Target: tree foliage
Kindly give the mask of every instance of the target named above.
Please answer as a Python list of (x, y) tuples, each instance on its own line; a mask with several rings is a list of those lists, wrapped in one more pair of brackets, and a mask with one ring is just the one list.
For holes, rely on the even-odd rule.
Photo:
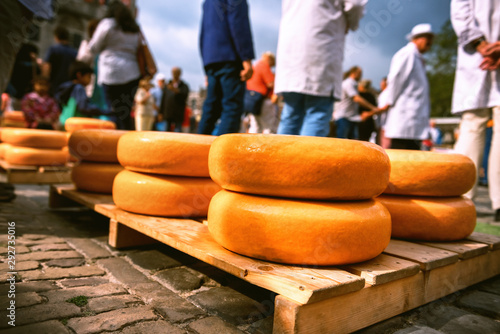
[(431, 117), (446, 117), (451, 116), (451, 105), (456, 65), (457, 53), (457, 38), (451, 24), (449, 19), (442, 27), (439, 33), (435, 35), (434, 43), (427, 59), (428, 75), (430, 87), (431, 111)]

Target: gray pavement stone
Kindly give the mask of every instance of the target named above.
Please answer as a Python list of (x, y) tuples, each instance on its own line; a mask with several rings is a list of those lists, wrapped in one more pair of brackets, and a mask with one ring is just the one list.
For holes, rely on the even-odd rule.
[(73, 250), (68, 244), (64, 243), (53, 243), (49, 244), (43, 244), (35, 245), (31, 247), (31, 251), (52, 251), (69, 250)]
[[(16, 244), (15, 249), (15, 253), (18, 254), (26, 253), (30, 252), (30, 249), (28, 247), (24, 246), (17, 246)], [(8, 254), (9, 248), (7, 247), (0, 247), (0, 255)], [(0, 240), (3, 240), (7, 241), (7, 238), (2, 237)], [(11, 251), (13, 249), (11, 248), (10, 248)]]
[(67, 288), (85, 286), (95, 286), (105, 284), (109, 282), (109, 280), (105, 278), (101, 277), (97, 277), (93, 276), (95, 277), (90, 277), (71, 279), (66, 279), (59, 281), (60, 282), (58, 283)]
[(451, 320), (442, 327), (438, 328), (441, 332), (445, 333), (454, 334), (473, 334), (500, 333), (500, 322), (491, 319), (476, 315), (471, 314), (467, 314)]
[[(40, 292), (61, 289), (52, 281), (37, 281), (33, 282), (22, 282), (16, 283), (16, 293), (36, 292)], [(2, 296), (6, 294), (10, 287), (6, 284), (2, 284), (0, 287), (0, 295)]]
[(273, 326), (274, 318), (272, 314), (271, 316), (253, 323), (248, 327), (247, 332), (251, 334), (272, 334), (273, 332)]
[(80, 334), (86, 334), (99, 333), (105, 331), (116, 331), (128, 325), (134, 324), (139, 321), (155, 320), (159, 317), (154, 313), (152, 309), (146, 306), (140, 306), (142, 307), (127, 308), (103, 313), (93, 316), (69, 319), (67, 325), (77, 333)]
[[(29, 261), (17, 262), (16, 260), (15, 267), (15, 271), (21, 271), (34, 270), (39, 268), (41, 264), (37, 261)], [(10, 268), (10, 266), (8, 262), (3, 262), (5, 263), (0, 263), (0, 271), (12, 271), (8, 268)]]
[(446, 305), (439, 302), (434, 302), (418, 309), (412, 312), (412, 316), (414, 317), (413, 322), (415, 325), (425, 327), (425, 326), (433, 328), (438, 329), (442, 327), (454, 319), (470, 314), (470, 313), (466, 311), (453, 306)]
[(94, 265), (90, 265), (86, 266), (66, 268), (47, 268), (42, 271), (40, 270), (28, 271), (22, 272), (22, 278), (29, 280), (48, 280), (68, 278), (95, 276), (106, 275), (105, 271)]
[(395, 330), (404, 328), (407, 326), (406, 321), (402, 316), (397, 316), (378, 323), (360, 330), (355, 332), (357, 334), (371, 334), (388, 333)]
[(209, 290), (201, 292), (187, 298), (192, 302), (211, 313), (215, 314), (225, 320), (237, 326), (240, 325), (253, 322), (260, 318), (262, 314), (262, 305), (250, 298), (234, 290), (227, 287), (223, 287), (219, 288), (213, 288)]
[[(121, 330), (117, 332), (111, 332), (111, 334), (141, 334), (146, 333), (157, 334), (161, 333), (176, 334), (186, 334), (187, 331), (176, 327), (163, 320), (157, 320), (159, 321), (142, 322), (126, 327)], [(224, 333), (218, 333), (221, 334), (226, 334)]]
[[(26, 307), (35, 305), (40, 304), (43, 302), (43, 298), (36, 293), (34, 292), (27, 292), (23, 293), (15, 293), (15, 298), (11, 298), (15, 301), (15, 304), (16, 308)], [(0, 301), (0, 309), (4, 309), (8, 307), (11, 299), (6, 298), (1, 298)]]
[(466, 308), (471, 310), (476, 313), (493, 318), (500, 319), (500, 295), (486, 292), (478, 291), (473, 291), (468, 294), (461, 297), (458, 301), (458, 305)]
[(206, 318), (200, 319), (189, 324), (189, 328), (193, 330), (199, 334), (243, 334), (243, 332), (233, 325), (223, 321), (222, 319), (215, 317), (210, 317)]
[(128, 262), (121, 258), (111, 258), (107, 259), (102, 259), (97, 261), (97, 264), (104, 268), (108, 271), (121, 283), (131, 287), (137, 284), (145, 283), (149, 283), (152, 281), (139, 271), (132, 267)]
[(85, 263), (85, 259), (58, 259), (56, 260), (52, 260), (45, 263), (47, 266), (52, 267), (68, 268), (73, 267), (77, 267), (81, 266)]
[[(21, 308), (16, 310), (16, 326), (20, 326), (28, 324), (38, 323), (50, 320), (68, 318), (78, 316), (82, 314), (80, 307), (70, 303), (45, 303), (23, 308)], [(9, 325), (4, 322), (0, 322), (0, 328), (5, 328)], [(0, 313), (1, 320), (6, 318), (3, 309)]]
[(70, 334), (69, 329), (64, 326), (60, 321), (54, 320), (49, 320), (51, 321), (42, 322), (29, 325), (22, 326), (18, 326), (8, 329), (1, 331), (2, 334), (25, 334), (29, 333), (38, 334)]
[(407, 328), (396, 331), (394, 334), (441, 334), (443, 333), (432, 328), (428, 327), (413, 326), (408, 328)]
[(100, 313), (128, 307), (133, 306), (137, 306), (145, 304), (136, 296), (126, 294), (122, 295), (99, 297), (93, 298), (88, 301), (88, 308), (93, 312), (97, 314)]
[(500, 295), (500, 276), (497, 276), (497, 277), (484, 282), (478, 285), (479, 290)]
[(161, 281), (164, 282), (175, 291), (190, 291), (198, 289), (203, 285), (203, 280), (200, 276), (202, 275), (196, 275), (191, 271), (185, 268), (173, 268), (158, 272), (155, 276)]
[(16, 244), (18, 245), (22, 245), (30, 247), (37, 245), (46, 244), (61, 243), (65, 243), (65, 240), (59, 237), (51, 237), (45, 236), (45, 239), (31, 240), (33, 239), (25, 239), (22, 237), (16, 240)]
[(152, 272), (161, 270), (169, 268), (181, 266), (181, 263), (174, 259), (162, 253), (157, 250), (146, 250), (148, 251), (135, 252), (127, 254), (127, 257), (136, 265), (144, 269)]
[(126, 294), (127, 290), (120, 285), (111, 283), (90, 287), (86, 286), (66, 289), (54, 291), (40, 292), (39, 294), (47, 298), (50, 303), (59, 303), (64, 302), (69, 299), (74, 297), (81, 296), (85, 296), (89, 298), (106, 296), (113, 295), (119, 295)]
[(100, 246), (94, 242), (90, 239), (84, 238), (68, 238), (67, 241), (72, 247), (82, 253), (85, 257), (93, 259), (104, 258), (110, 257), (111, 253), (106, 249)]
[(57, 259), (82, 258), (84, 256), (75, 251), (50, 251), (44, 252), (40, 252), (34, 252), (23, 254), (16, 256), (16, 261), (45, 261)]

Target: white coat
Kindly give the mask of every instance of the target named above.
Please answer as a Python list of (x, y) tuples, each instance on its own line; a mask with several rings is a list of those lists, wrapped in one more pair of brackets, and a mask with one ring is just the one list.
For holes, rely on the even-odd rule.
[(458, 37), (458, 48), (457, 65), (453, 96), (452, 112), (457, 113), (471, 110), (500, 106), (500, 69), (493, 71), (484, 71), (479, 68), (482, 58), (481, 54), (471, 49), (470, 43), (483, 35), (488, 42), (500, 41), (500, 1), (496, 0), (451, 0), (451, 19), (453, 27)]
[(409, 42), (406, 46), (401, 49), (394, 55), (392, 59), (388, 76), (387, 97), (387, 104), (391, 105), (387, 117), (385, 128), (385, 136), (389, 138), (422, 140), (427, 139), (430, 113), (430, 104), (429, 85), (426, 73), (424, 61), (422, 56), (413, 42)]
[(368, 0), (282, 0), (282, 15), (278, 42), (276, 66), (275, 93), (292, 92), (320, 96), (334, 96), (339, 100), (341, 96), (342, 66), (346, 29), (356, 30), (364, 11), (364, 6)]

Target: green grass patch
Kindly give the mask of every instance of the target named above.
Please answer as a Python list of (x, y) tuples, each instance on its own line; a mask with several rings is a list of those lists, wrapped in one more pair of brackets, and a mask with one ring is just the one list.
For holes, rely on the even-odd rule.
[(478, 222), (474, 231), (477, 232), (489, 234), (493, 235), (500, 236), (500, 226), (490, 225), (492, 224), (482, 223)]
[(88, 298), (85, 296), (76, 296), (78, 297), (74, 297), (67, 300), (65, 301), (67, 302), (75, 304), (75, 305), (80, 307), (85, 306), (88, 302)]

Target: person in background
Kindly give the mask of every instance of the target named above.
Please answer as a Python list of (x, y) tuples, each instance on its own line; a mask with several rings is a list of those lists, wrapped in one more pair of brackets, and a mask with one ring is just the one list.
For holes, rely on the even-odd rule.
[(50, 83), (51, 87), (50, 94), (52, 95), (57, 89), (59, 85), (69, 80), (69, 67), (77, 57), (77, 51), (69, 45), (70, 35), (69, 31), (65, 27), (59, 26), (54, 29), (54, 36), (56, 44), (50, 47), (47, 53), (43, 64), (42, 65), (42, 74), (45, 76), (50, 78)]
[(283, 95), (284, 105), (278, 130), (278, 134), (286, 134), (316, 136), (327, 136), (329, 131), (329, 123), (333, 110), (334, 98), (341, 99), (342, 65), (346, 32), (356, 30), (364, 11), (365, 0), (346, 0), (342, 1), (320, 0), (301, 1), (291, 0), (282, 0), (282, 15), (279, 34), (276, 67), (275, 93)]
[(151, 93), (153, 96), (155, 103), (158, 107), (158, 112), (153, 126), (153, 130), (164, 131), (166, 130), (166, 123), (161, 112), (159, 112), (164, 89), (166, 84), (166, 76), (162, 73), (158, 73), (155, 78), (156, 80), (156, 86), (151, 89)]
[[(373, 133), (376, 132), (376, 127), (374, 118), (371, 116), (364, 119), (358, 124), (359, 136), (358, 140), (366, 141), (370, 141)], [(371, 80), (361, 80), (358, 85), (359, 96), (361, 97), (371, 104), (376, 107), (377, 105), (377, 99), (376, 94), (373, 89)], [(359, 112), (362, 116), (364, 112), (370, 111), (370, 109), (365, 107), (360, 104), (359, 107)]]
[(24, 43), (17, 54), (9, 84), (12, 90), (12, 105), (15, 110), (21, 110), (21, 100), (27, 93), (33, 92), (33, 79), (41, 74), (41, 69), (37, 62), (38, 48), (34, 45), (30, 43)]
[(131, 116), (131, 110), (133, 106), (133, 101), (137, 90), (141, 75), (137, 59), (137, 54), (140, 38), (140, 29), (134, 18), (132, 13), (129, 8), (119, 1), (114, 1), (109, 4), (105, 18), (101, 20), (88, 46), (91, 52), (96, 55), (99, 54), (98, 65), (98, 83), (103, 86), (108, 106), (112, 109), (116, 119), (114, 119), (118, 129), (127, 130), (131, 130), (133, 127)]
[(154, 86), (149, 80), (149, 78), (145, 78), (140, 81), (138, 89), (134, 99), (135, 103), (135, 129), (138, 131), (152, 131), (158, 108), (156, 104), (153, 96), (150, 90)]
[[(493, 118), (493, 132), (487, 170), (489, 194), (494, 212), (494, 221), (500, 221), (500, 24), (498, 20), (500, 16), (500, 1), (461, 0), (451, 0), (451, 22), (458, 38), (458, 52), (456, 73), (453, 94), (452, 113), (461, 114), (460, 134), (455, 145), (455, 151), (471, 158), (479, 172), (485, 145), (486, 130), (489, 120)], [(477, 185), (464, 196), (474, 199), (477, 189)]]
[(55, 99), (49, 95), (50, 82), (49, 78), (40, 76), (35, 78), (34, 83), (34, 91), (25, 95), (22, 100), (21, 104), (21, 108), (25, 116), (27, 124), (29, 128), (45, 129), (49, 129), (53, 130), (58, 129), (58, 123), (60, 112), (59, 106)]
[(1, 94), (0, 114), (1, 115), (7, 111), (11, 111), (12, 109), (12, 104), (10, 95), (6, 92), (5, 92)]
[[(244, 110), (245, 81), (251, 78), (253, 70), (251, 61), (254, 57), (254, 51), (248, 11), (248, 5), (246, 0), (237, 1), (223, 0), (205, 0), (203, 4), (203, 11), (200, 35), (200, 49), (207, 81), (207, 93), (200, 122), (198, 126), (198, 133), (219, 135), (238, 132), (240, 128), (241, 117)], [(220, 120), (216, 129), (216, 123)]]
[[(387, 112), (381, 112), (373, 117), (376, 117), (376, 121), (378, 132), (377, 139), (377, 143), (385, 149), (390, 148), (391, 144), (391, 140), (385, 136), (385, 125), (387, 117)], [(387, 77), (383, 77), (380, 82), (380, 89), (381, 91), (378, 97), (378, 107), (382, 110), (388, 104), (387, 99)]]
[(166, 122), (166, 131), (172, 131), (178, 132), (182, 132), (182, 125), (184, 120), (186, 104), (189, 93), (189, 87), (181, 78), (182, 70), (178, 67), (174, 67), (172, 70), (172, 78), (163, 89), (162, 98), (159, 111), (163, 116), (163, 118)]

